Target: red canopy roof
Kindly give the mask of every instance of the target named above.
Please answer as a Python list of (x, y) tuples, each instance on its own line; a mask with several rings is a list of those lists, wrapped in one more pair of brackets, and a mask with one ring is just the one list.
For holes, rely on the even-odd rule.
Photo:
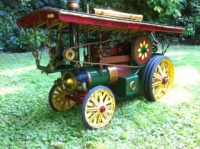
[(24, 28), (35, 28), (33, 27), (40, 28), (45, 28), (47, 27), (52, 28), (62, 23), (62, 28), (68, 27), (69, 23), (77, 23), (79, 26), (79, 30), (85, 30), (89, 28), (91, 30), (99, 29), (100, 26), (102, 30), (107, 30), (127, 32), (128, 31), (132, 32), (143, 31), (150, 31), (150, 32), (154, 31), (161, 32), (182, 33), (184, 29), (185, 28), (159, 24), (155, 24), (146, 22), (135, 21), (133, 20), (120, 18), (103, 16), (99, 15), (90, 14), (73, 11), (51, 8), (44, 8), (42, 9), (36, 10), (27, 14), (18, 20), (17, 23), (18, 26)]

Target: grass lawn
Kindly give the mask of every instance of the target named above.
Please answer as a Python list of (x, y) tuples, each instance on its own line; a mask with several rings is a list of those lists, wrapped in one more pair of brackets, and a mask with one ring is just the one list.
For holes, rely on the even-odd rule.
[(174, 86), (170, 92), (159, 102), (147, 102), (142, 96), (131, 99), (121, 100), (117, 102), (115, 115), (110, 123), (106, 127), (96, 130), (88, 131), (82, 123), (81, 114), (81, 106), (75, 106), (68, 111), (62, 112), (56, 112), (52, 111), (48, 103), (48, 93), (54, 81), (61, 75), (58, 73), (50, 75), (42, 74), (36, 68), (34, 60), (31, 53), (13, 54), (0, 54), (0, 144), (1, 148), (17, 149), (25, 148), (29, 149), (36, 148), (52, 149), (56, 148), (91, 149), (95, 148), (100, 149), (130, 149), (128, 148), (141, 149), (155, 148), (172, 149), (178, 148), (182, 149), (187, 148), (200, 149), (200, 66), (200, 46), (172, 46), (166, 54), (172, 59), (175, 67), (175, 81)]

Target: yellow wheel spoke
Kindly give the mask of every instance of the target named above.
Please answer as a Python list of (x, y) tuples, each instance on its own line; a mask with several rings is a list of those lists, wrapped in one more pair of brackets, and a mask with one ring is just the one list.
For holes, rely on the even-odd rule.
[(99, 109), (99, 107), (87, 107), (86, 110), (89, 111), (98, 111)]
[(97, 118), (100, 113), (98, 110), (95, 114), (93, 114), (89, 119), (91, 123), (94, 119), (98, 119)]
[(108, 110), (106, 110), (106, 114), (107, 113), (111, 114), (114, 113), (112, 109)]
[(152, 86), (153, 87), (157, 86), (162, 85), (162, 81), (157, 81), (153, 83)]
[(65, 96), (60, 94), (54, 94), (54, 97), (59, 98), (65, 98)]
[(86, 115), (86, 117), (92, 117), (90, 116), (94, 113), (89, 111), (88, 111)]
[(65, 107), (65, 109), (69, 109), (75, 104), (70, 104), (70, 106)]
[(113, 102), (110, 98), (109, 100), (109, 97), (106, 97), (106, 100), (104, 102), (105, 105), (111, 104)]
[(157, 66), (157, 67), (159, 71), (159, 73), (162, 75), (160, 76), (164, 76), (163, 70), (162, 69), (160, 65)]
[(108, 101), (108, 96), (107, 96), (104, 101), (105, 106), (107, 104), (109, 100)]
[(60, 103), (64, 100), (63, 99), (53, 98), (53, 103), (56, 104)]
[(157, 95), (162, 94), (162, 93), (166, 94), (166, 87), (163, 85), (162, 85), (157, 88), (155, 90), (154, 94)]
[(98, 119), (98, 123), (99, 125), (102, 121), (103, 117), (102, 113), (100, 113)]
[[(62, 104), (61, 107), (63, 109), (65, 109), (66, 104), (67, 100), (65, 99), (64, 99)], [(69, 106), (69, 103), (68, 104)]]
[(112, 105), (107, 105), (106, 108), (108, 110), (112, 109)]
[(104, 91), (102, 95), (101, 93), (100, 102), (102, 105), (103, 103), (103, 101), (107, 95), (107, 94), (106, 90), (105, 93)]
[(153, 76), (158, 79), (161, 80), (162, 80), (162, 75), (161, 77), (158, 73), (154, 73), (154, 75)]
[(99, 103), (102, 104), (103, 102), (103, 97), (101, 92), (99, 92)]
[(154, 86), (153, 91), (154, 95), (159, 94), (159, 92), (162, 88), (162, 85), (158, 86), (156, 89)]
[(88, 101), (87, 106), (90, 107), (95, 107), (95, 105), (92, 101)]
[(66, 106), (71, 107), (73, 102), (74, 102), (74, 101), (67, 99), (66, 98), (65, 105), (68, 105)]
[(102, 117), (102, 122), (104, 125), (108, 123), (104, 117)]
[(61, 91), (65, 91), (64, 86), (65, 85), (61, 85), (60, 88)]
[(163, 69), (163, 73), (165, 76), (167, 71), (166, 70), (166, 66), (164, 64), (162, 68), (163, 68), (162, 71)]
[(95, 118), (93, 122), (93, 124), (97, 124), (97, 118)]
[(107, 112), (108, 114), (108, 111), (107, 111), (103, 113), (103, 115), (105, 119), (105, 122), (108, 116)]
[(100, 107), (101, 106), (99, 102), (93, 97), (91, 97), (92, 102), (97, 106)]
[(167, 90), (169, 87), (169, 83), (168, 83), (164, 85), (163, 86), (163, 91), (166, 92), (167, 92)]
[(63, 92), (60, 88), (56, 88), (55, 91), (55, 93), (62, 94)]
[(98, 90), (96, 93), (95, 91), (93, 98), (97, 100), (98, 100), (99, 95)]
[(155, 96), (157, 100), (159, 99), (166, 94), (167, 90), (168, 89), (163, 87), (159, 89), (157, 94)]

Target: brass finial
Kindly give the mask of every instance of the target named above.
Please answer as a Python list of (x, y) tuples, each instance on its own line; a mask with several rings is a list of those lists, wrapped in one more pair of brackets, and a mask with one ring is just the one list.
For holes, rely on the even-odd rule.
[(79, 8), (78, 0), (68, 0), (68, 9), (71, 10), (77, 11)]

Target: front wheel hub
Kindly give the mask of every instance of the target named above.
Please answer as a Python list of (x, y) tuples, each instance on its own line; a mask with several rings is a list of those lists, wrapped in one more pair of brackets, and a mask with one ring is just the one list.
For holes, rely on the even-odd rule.
[(101, 106), (100, 109), (101, 114), (102, 113), (105, 112), (106, 109), (105, 106)]

